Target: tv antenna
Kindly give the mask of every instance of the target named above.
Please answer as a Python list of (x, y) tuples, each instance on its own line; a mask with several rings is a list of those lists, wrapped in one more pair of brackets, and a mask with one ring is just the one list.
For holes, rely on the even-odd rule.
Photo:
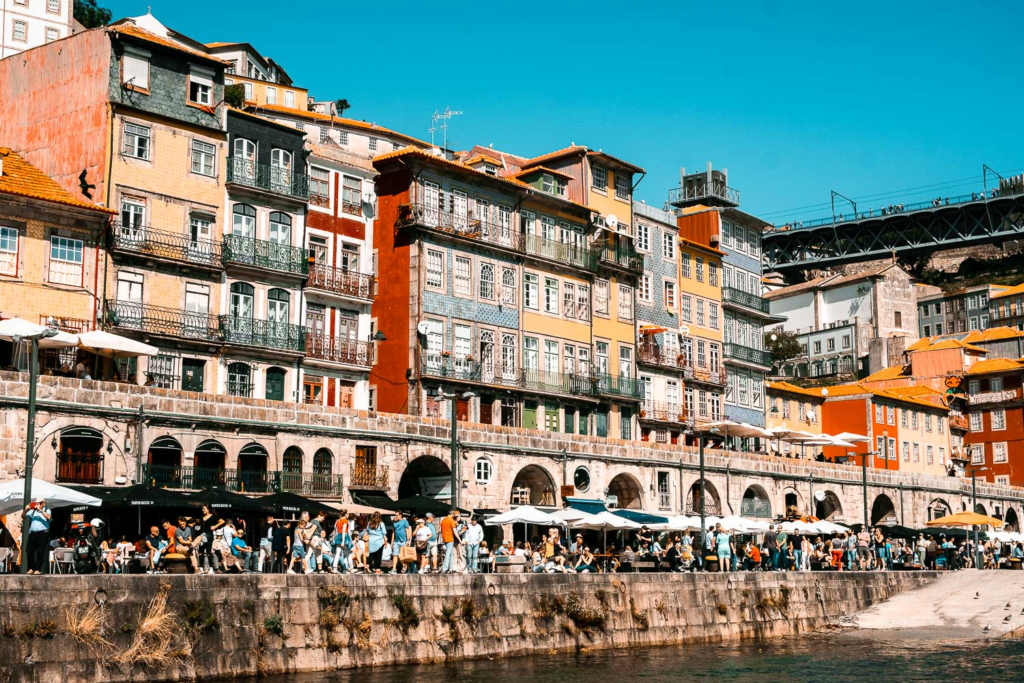
[[(451, 106), (447, 106), (443, 112), (435, 111), (432, 116), (432, 124), (428, 131), (431, 133), (431, 145), (435, 147), (434, 133), (438, 130), (442, 130), (443, 140), (442, 149), (447, 149), (447, 134), (451, 117), (455, 116), (462, 115), (463, 111), (452, 111)], [(437, 124), (440, 120), (440, 125)]]

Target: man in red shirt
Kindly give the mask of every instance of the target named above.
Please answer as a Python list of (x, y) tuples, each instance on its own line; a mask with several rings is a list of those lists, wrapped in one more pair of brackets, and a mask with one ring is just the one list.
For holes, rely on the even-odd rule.
[(442, 567), (442, 573), (454, 573), (455, 569), (454, 552), (454, 544), (457, 538), (461, 544), (456, 528), (461, 513), (457, 510), (452, 510), (451, 513), (442, 520), (440, 532), (441, 540), (444, 544), (445, 555)]

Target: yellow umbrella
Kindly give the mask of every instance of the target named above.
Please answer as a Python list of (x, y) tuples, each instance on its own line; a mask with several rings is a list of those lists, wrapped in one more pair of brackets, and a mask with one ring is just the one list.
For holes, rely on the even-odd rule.
[(958, 513), (934, 519), (925, 524), (930, 527), (935, 526), (945, 527), (964, 526), (982, 526), (987, 525), (998, 526), (1002, 526), (1003, 522), (995, 518), (968, 511)]

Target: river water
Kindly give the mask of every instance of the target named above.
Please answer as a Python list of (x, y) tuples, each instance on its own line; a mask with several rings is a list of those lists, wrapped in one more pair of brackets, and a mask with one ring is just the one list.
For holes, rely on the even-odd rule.
[(876, 683), (912, 681), (969, 681), (976, 682), (1024, 680), (1024, 640), (963, 641), (921, 637), (889, 631), (822, 635), (757, 642), (710, 645), (690, 645), (628, 650), (601, 650), (592, 652), (459, 662), (449, 665), (402, 666), (273, 677), (260, 680), (280, 683), (496, 683), (500, 681), (540, 683), (625, 683), (635, 681), (669, 683), (693, 680), (744, 681), (771, 683), (778, 681), (806, 681)]

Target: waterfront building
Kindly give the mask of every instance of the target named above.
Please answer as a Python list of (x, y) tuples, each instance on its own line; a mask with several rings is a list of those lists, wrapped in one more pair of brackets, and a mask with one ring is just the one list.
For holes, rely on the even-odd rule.
[(964, 439), (965, 463), (968, 473), (972, 472), (981, 480), (1018, 486), (1024, 484), (1024, 477), (1020, 474), (1024, 460), (1024, 400), (1022, 396), (1022, 380), (1024, 376), (1024, 365), (1019, 360), (1006, 358), (992, 358), (979, 361), (963, 372), (951, 375), (954, 391), (951, 395), (951, 410), (954, 405), (965, 413), (967, 429)]
[(804, 283), (780, 287), (776, 278), (767, 278), (768, 292), (763, 296), (769, 301), (771, 315), (785, 317), (785, 322), (774, 328), (797, 334), (805, 351), (802, 356), (788, 361), (780, 368), (782, 376), (835, 380), (839, 376), (863, 377), (885, 368), (899, 364), (906, 346), (918, 333), (916, 296), (912, 277), (895, 263), (888, 262), (849, 274), (827, 274)]
[[(818, 435), (822, 433), (822, 407), (826, 398), (821, 388), (804, 388), (785, 381), (776, 381), (766, 383), (767, 407), (765, 425), (766, 429), (781, 429)], [(802, 448), (799, 444), (792, 444), (778, 439), (766, 442), (769, 450), (788, 457), (812, 455), (820, 450), (818, 447)]]
[(994, 325), (1006, 325), (1012, 323), (1012, 311), (1008, 306), (1004, 316), (997, 302), (993, 302), (993, 306), (990, 311), (990, 301), (1010, 288), (999, 285), (984, 284), (947, 291), (939, 290), (935, 287), (924, 287), (919, 285), (917, 289), (919, 337), (927, 337), (989, 329), (990, 323)]
[(72, 35), (75, 31), (76, 23), (73, 16), (74, 0), (1, 0), (0, 5), (0, 18), (0, 59), (16, 55), (41, 45), (52, 43)]
[[(988, 295), (989, 303), (989, 319), (995, 324), (1016, 328), (1024, 331), (1024, 284), (1002, 289), (998, 291), (990, 291)], [(983, 313), (979, 313), (979, 319)]]

